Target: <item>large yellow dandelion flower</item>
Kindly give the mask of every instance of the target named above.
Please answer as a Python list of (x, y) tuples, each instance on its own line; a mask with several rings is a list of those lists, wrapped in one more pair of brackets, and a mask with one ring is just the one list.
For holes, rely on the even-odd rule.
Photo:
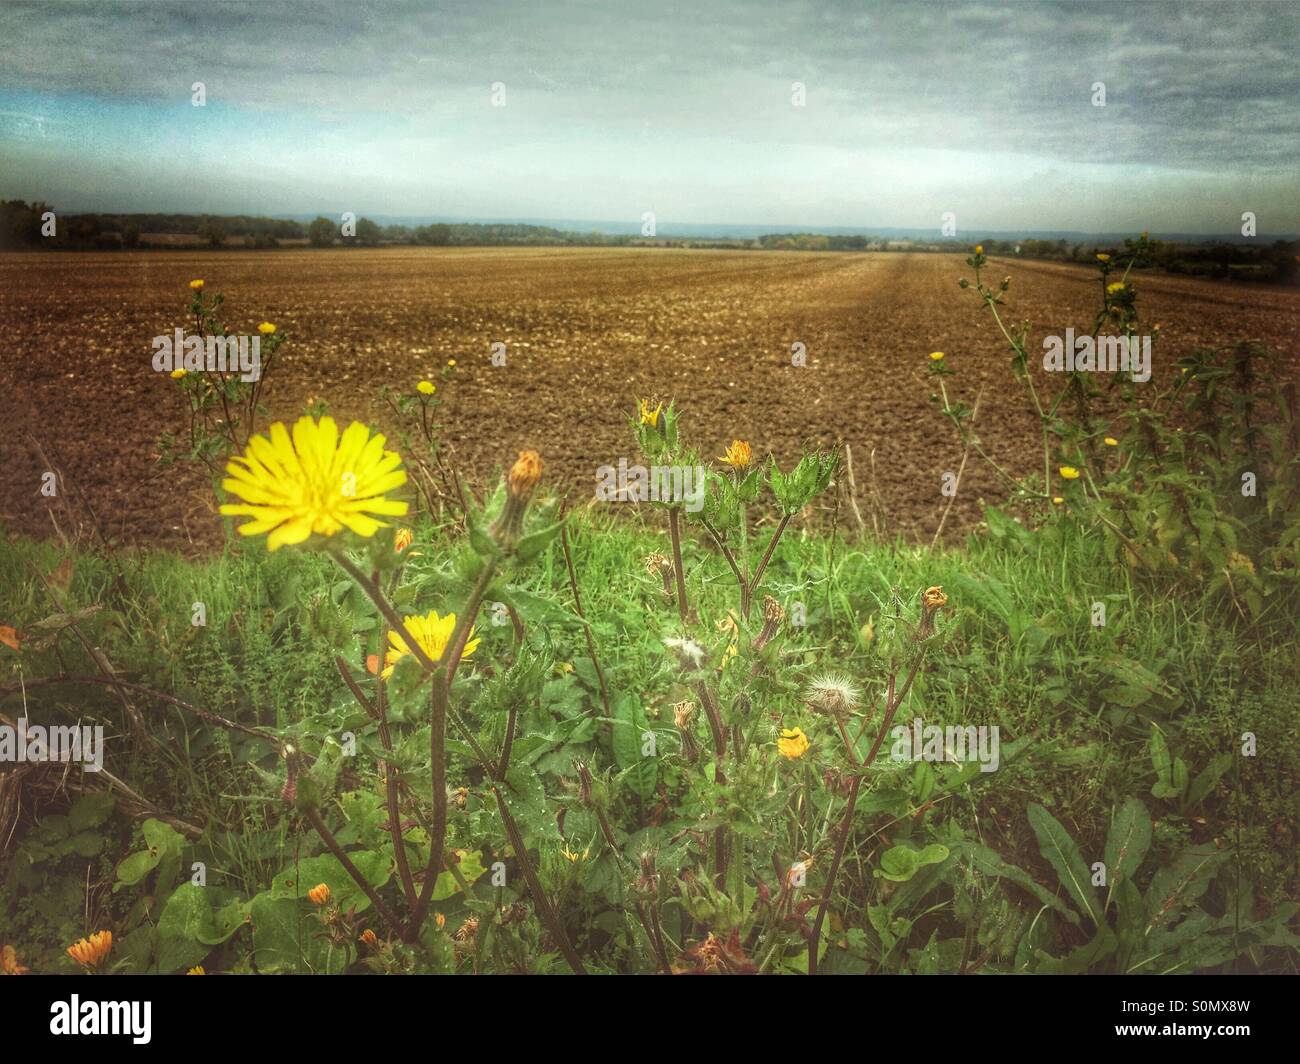
[(318, 420), (303, 415), (294, 425), (291, 433), (281, 421), (271, 425), (268, 436), (252, 436), (245, 454), (235, 458), (225, 467), (228, 475), (221, 486), (244, 503), (221, 505), (221, 514), (254, 518), (238, 528), (242, 535), (268, 534), (267, 548), (273, 551), (286, 544), (301, 543), (313, 534), (332, 536), (345, 527), (366, 538), (387, 524), (369, 515), (405, 516), (408, 503), (384, 495), (407, 482), (398, 453), (384, 449), (385, 437), (354, 421), (341, 435), (333, 418), (327, 415)]
[(431, 381), (425, 380), (421, 380), (416, 386), (417, 391), (423, 395), (430, 396), (434, 394), (436, 390), (436, 386)]
[(86, 967), (94, 967), (98, 965), (108, 956), (112, 949), (113, 937), (111, 931), (104, 930), (92, 934), (88, 939), (84, 938), (66, 949), (67, 954), (80, 964)]
[(796, 727), (792, 729), (783, 729), (777, 741), (778, 750), (781, 756), (791, 760), (801, 758), (810, 747), (809, 741), (801, 729)]
[(736, 439), (728, 446), (725, 454), (718, 459), (736, 469), (748, 468), (752, 461), (752, 452), (749, 442)]
[[(425, 618), (418, 615), (403, 618), (404, 625), (428, 657), (436, 663), (442, 659), (456, 626), (457, 616), (451, 612), (441, 618), (436, 611), (431, 611)], [(384, 678), (388, 678), (401, 658), (410, 652), (408, 645), (400, 633), (390, 630), (389, 639), (391, 646), (385, 657), (386, 667), (382, 674)], [(472, 626), (461, 658), (469, 658), (481, 641), (474, 637), (476, 627)]]
[(1106, 289), (1107, 294), (1111, 295), (1115, 295), (1124, 291), (1127, 286), (1121, 282), (1116, 282), (1107, 286)]
[(1059, 473), (1062, 478), (1066, 480), (1070, 480), (1077, 479), (1080, 475), (1080, 471), (1076, 468), (1068, 465), (1059, 466)]

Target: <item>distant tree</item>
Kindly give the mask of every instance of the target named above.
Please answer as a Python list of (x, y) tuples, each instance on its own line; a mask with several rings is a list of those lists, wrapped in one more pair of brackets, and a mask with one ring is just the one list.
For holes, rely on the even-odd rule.
[(337, 231), (335, 224), (329, 218), (319, 216), (308, 225), (308, 237), (312, 245), (318, 247), (329, 246), (333, 244)]
[(355, 242), (364, 245), (373, 246), (379, 243), (382, 235), (380, 227), (372, 220), (363, 217), (357, 222), (356, 238)]
[(421, 227), (416, 230), (416, 241), (422, 244), (441, 246), (451, 244), (451, 228), (448, 224), (438, 223)]
[(140, 242), (140, 231), (138, 226), (132, 223), (125, 225), (122, 231), (122, 242), (123, 246), (133, 248), (138, 246)]
[(225, 226), (217, 219), (205, 217), (198, 227), (197, 234), (200, 240), (215, 248), (223, 245), (226, 239), (227, 233)]

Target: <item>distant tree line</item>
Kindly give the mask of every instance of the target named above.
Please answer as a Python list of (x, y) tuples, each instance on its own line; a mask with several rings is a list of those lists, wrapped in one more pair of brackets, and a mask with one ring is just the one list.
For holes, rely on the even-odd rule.
[[(342, 223), (322, 215), (309, 222), (244, 215), (222, 216), (164, 213), (58, 215), (48, 203), (14, 200), (0, 202), (0, 247), (9, 250), (40, 248), (87, 250), (135, 248), (144, 243), (144, 235), (190, 237), (213, 248), (230, 247), (272, 249), (287, 243), (327, 247), (335, 245), (374, 247), (385, 245), (463, 246), (623, 246), (853, 252), (876, 251), (967, 252), (970, 242), (953, 240), (900, 240), (874, 236), (801, 233), (764, 234), (754, 239), (660, 238), (567, 231), (546, 226), (506, 223), (434, 223), (420, 226), (382, 225), (361, 216), (344, 236)], [(1136, 267), (1209, 278), (1294, 283), (1300, 275), (1300, 241), (1279, 241), (1257, 245), (1219, 243), (1181, 244), (1150, 240)], [(1122, 254), (1135, 244), (1126, 240), (1124, 249), (1088, 243), (1029, 238), (1018, 240), (986, 238), (981, 242), (987, 255), (1091, 263), (1099, 250)]]

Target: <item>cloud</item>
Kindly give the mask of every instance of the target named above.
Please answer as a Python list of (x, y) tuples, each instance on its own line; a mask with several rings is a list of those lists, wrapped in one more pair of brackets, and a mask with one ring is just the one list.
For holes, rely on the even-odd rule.
[[(170, 128), (178, 145), (205, 141), (188, 127), (217, 113), (187, 113), (191, 83), (202, 80), (211, 105), (228, 119), (218, 124), (232, 158), (252, 158), (270, 130), (292, 130), (299, 140), (278, 152), (281, 167), (296, 160), (302, 167), (300, 209), (353, 178), (352, 197), (379, 192), (374, 173), (387, 167), (386, 195), (405, 188), (417, 200), (422, 186), (490, 214), (602, 217), (601, 210), (637, 213), (656, 190), (698, 220), (776, 221), (784, 205), (817, 214), (819, 203), (836, 201), (848, 214), (838, 224), (857, 224), (870, 193), (855, 196), (845, 180), (874, 190), (874, 175), (955, 153), (977, 170), (981, 159), (1002, 159), (1009, 168), (973, 191), (951, 164), (944, 188), (913, 170), (911, 182), (928, 190), (911, 198), (890, 195), (895, 209), (916, 217), (866, 219), (863, 224), (914, 224), (934, 213), (933, 199), (956, 201), (1020, 183), (1027, 164), (1033, 171), (1121, 175), (1181, 193), (1210, 174), (1229, 199), (1274, 186), (1300, 156), (1300, 127), (1293, 121), (1297, 87), (1293, 58), (1300, 8), (1279, 4), (825, 4), (734, 0), (651, 10), (644, 2), (554, 6), (484, 0), (474, 6), (430, 7), (427, 3), (206, 2), (204, 4), (11, 3), (0, 10), (0, 34), (10, 43), (0, 90), (58, 120), (97, 107), (118, 116), (122, 152), (165, 139)], [(329, 130), (337, 156), (327, 180), (314, 166)], [(564, 186), (582, 182), (591, 205), (564, 198)], [(242, 179), (251, 206), (263, 187), (254, 173)], [(749, 183), (739, 203), (710, 191)], [(1052, 206), (1031, 188), (1027, 210), (1041, 214)], [(508, 106), (491, 108), (489, 92), (504, 82)], [(699, 216), (724, 207), (752, 214), (725, 218)], [(793, 180), (803, 192), (791, 200), (775, 182)], [(1092, 106), (1094, 82), (1105, 83), (1105, 107)], [(0, 122), (4, 141), (21, 140), (25, 132)], [(1274, 213), (1288, 211), (1296, 226), (1294, 198), (1278, 200)], [(802, 83), (807, 106), (792, 106), (793, 83)], [(549, 207), (535, 200), (535, 189), (561, 198)], [(817, 172), (834, 172), (836, 185), (820, 185)]]

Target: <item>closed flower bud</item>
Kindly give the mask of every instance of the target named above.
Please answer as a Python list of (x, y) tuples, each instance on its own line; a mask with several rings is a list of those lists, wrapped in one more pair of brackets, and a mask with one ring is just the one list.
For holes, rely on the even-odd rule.
[(308, 890), (308, 899), (315, 905), (319, 907), (328, 904), (331, 898), (331, 890), (327, 884), (321, 883)]

